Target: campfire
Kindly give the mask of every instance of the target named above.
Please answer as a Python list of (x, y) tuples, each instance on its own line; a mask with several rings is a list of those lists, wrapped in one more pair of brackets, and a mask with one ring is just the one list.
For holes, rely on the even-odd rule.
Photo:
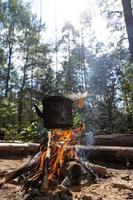
[[(75, 128), (64, 129), (66, 125), (67, 128), (72, 124), (71, 120), (67, 120), (67, 125), (65, 120), (66, 116), (71, 119), (70, 113), (72, 113), (70, 109), (66, 108), (69, 110), (69, 115), (67, 116), (67, 111), (62, 110), (61, 107), (59, 109), (64, 115), (60, 116), (58, 111), (56, 114), (56, 119), (50, 117), (51, 123), (47, 117), (47, 127), (50, 128), (50, 122), (52, 129), (47, 132), (43, 141), (40, 145), (39, 149), (36, 155), (32, 157), (30, 161), (24, 166), (8, 174), (5, 179), (1, 184), (1, 186), (6, 183), (12, 183), (21, 184), (24, 194), (28, 194), (32, 195), (33, 188), (38, 190), (39, 194), (43, 194), (45, 196), (49, 195), (49, 191), (51, 196), (53, 196), (53, 191), (60, 188), (60, 192), (64, 191), (62, 192), (67, 195), (66, 199), (72, 199), (72, 195), (68, 187), (74, 184), (76, 185), (80, 184), (85, 174), (90, 176), (86, 176), (90, 180), (96, 181), (97, 176), (89, 165), (85, 165), (85, 163), (81, 162), (77, 151), (76, 150), (76, 145), (80, 145), (80, 139), (82, 135), (85, 131), (85, 126), (82, 122), (79, 127)], [(62, 105), (64, 108), (64, 105), (69, 105), (71, 108), (71, 102), (66, 99), (64, 101)], [(51, 108), (55, 110), (55, 106), (52, 104)], [(40, 111), (37, 107), (37, 111), (40, 116)], [(62, 106), (61, 105), (56, 102), (56, 106)], [(54, 197), (49, 197), (50, 200)], [(57, 97), (59, 101), (61, 99)], [(43, 115), (41, 112), (41, 118)], [(59, 122), (61, 123), (57, 123), (57, 119)], [(45, 120), (44, 122), (46, 127)], [(52, 127), (55, 126), (55, 129)], [(58, 128), (61, 126), (61, 129)], [(50, 113), (52, 112), (50, 109)]]

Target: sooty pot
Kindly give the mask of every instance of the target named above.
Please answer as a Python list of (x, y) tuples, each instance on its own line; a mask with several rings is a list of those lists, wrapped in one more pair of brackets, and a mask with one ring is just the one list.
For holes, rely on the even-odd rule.
[(44, 127), (49, 128), (47, 129), (62, 128), (71, 128), (73, 125), (72, 109), (72, 105), (73, 101), (65, 97), (61, 96), (48, 96), (50, 97), (45, 97), (42, 102), (43, 106), (43, 111), (41, 112), (39, 108), (35, 105), (34, 104), (37, 113), (39, 117), (43, 118)]

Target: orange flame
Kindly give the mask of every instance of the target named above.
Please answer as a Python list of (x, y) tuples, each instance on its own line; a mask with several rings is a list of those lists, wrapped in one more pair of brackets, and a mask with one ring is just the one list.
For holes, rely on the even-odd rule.
[(77, 100), (77, 106), (80, 110), (81, 109), (84, 107), (84, 98), (81, 98)]
[[(82, 133), (85, 129), (85, 125), (81, 123), (80, 127), (76, 128), (72, 130), (64, 130), (56, 129), (52, 130), (51, 136), (50, 149), (51, 154), (50, 159), (49, 169), (48, 174), (48, 179), (51, 180), (56, 176), (60, 177), (63, 163), (64, 163), (65, 159), (75, 158), (76, 157), (77, 159), (76, 151), (75, 153), (74, 148), (66, 148), (77, 144), (78, 144), (78, 142), (77, 138), (81, 136)], [(38, 171), (42, 170), (44, 162), (46, 157), (47, 151), (47, 149), (45, 148), (40, 147), (41, 152), (38, 164), (36, 167), (36, 171), (38, 172)]]

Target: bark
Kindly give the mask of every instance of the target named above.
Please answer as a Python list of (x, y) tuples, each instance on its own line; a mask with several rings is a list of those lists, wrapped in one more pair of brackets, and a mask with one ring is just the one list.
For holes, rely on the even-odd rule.
[(7, 75), (6, 80), (5, 93), (5, 97), (7, 97), (9, 92), (9, 88), (10, 76), (12, 64), (12, 60), (13, 48), (14, 43), (13, 40), (14, 30), (14, 26), (12, 23), (9, 28), (9, 31), (7, 39), (8, 49), (8, 62)]
[(122, 146), (129, 147), (133, 147), (133, 136), (132, 132), (129, 134), (117, 134), (107, 135), (103, 135), (95, 136), (94, 139), (94, 145), (111, 146)]
[(132, 131), (133, 129), (133, 116), (132, 112), (130, 108), (130, 105), (127, 92), (128, 91), (124, 90), (124, 97), (126, 108), (127, 114), (128, 112), (127, 120), (127, 124), (130, 131)]
[(132, 147), (128, 147), (108, 146), (95, 146), (90, 149), (86, 150), (85, 155), (86, 153), (86, 158), (87, 158), (91, 161), (98, 161), (106, 163), (112, 163), (116, 164), (116, 163), (120, 165), (124, 165), (126, 167), (132, 167), (133, 165), (133, 149)]
[(126, 25), (127, 32), (129, 44), (129, 48), (131, 60), (132, 64), (133, 62), (133, 17), (131, 4), (131, 0), (122, 0), (122, 4), (124, 13), (124, 17)]
[(26, 70), (24, 68), (24, 74), (22, 87), (21, 87), (19, 95), (19, 99), (18, 112), (18, 133), (20, 133), (22, 129), (22, 121), (23, 107), (23, 101), (24, 93), (23, 89), (24, 91), (25, 81), (25, 74)]
[[(33, 96), (33, 83), (34, 79), (33, 68), (33, 64), (31, 67), (31, 84), (30, 97), (30, 120), (34, 119), (33, 118), (32, 108)], [(33, 62), (33, 61), (32, 60), (32, 62)]]
[(103, 177), (104, 178), (110, 176), (110, 174), (107, 168), (103, 166), (98, 165), (90, 163), (88, 164), (90, 168), (91, 170), (92, 168), (93, 172), (95, 172), (99, 177)]

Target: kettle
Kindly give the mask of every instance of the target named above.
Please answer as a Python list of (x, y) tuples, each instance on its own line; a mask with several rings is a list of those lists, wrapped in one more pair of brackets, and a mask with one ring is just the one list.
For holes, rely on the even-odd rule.
[(68, 98), (61, 96), (47, 96), (49, 97), (44, 97), (42, 101), (43, 109), (43, 111), (40, 110), (37, 105), (34, 105), (36, 112), (39, 117), (43, 119), (43, 121), (44, 127), (49, 129), (62, 128), (64, 129), (73, 127), (73, 123), (72, 108), (73, 101)]

